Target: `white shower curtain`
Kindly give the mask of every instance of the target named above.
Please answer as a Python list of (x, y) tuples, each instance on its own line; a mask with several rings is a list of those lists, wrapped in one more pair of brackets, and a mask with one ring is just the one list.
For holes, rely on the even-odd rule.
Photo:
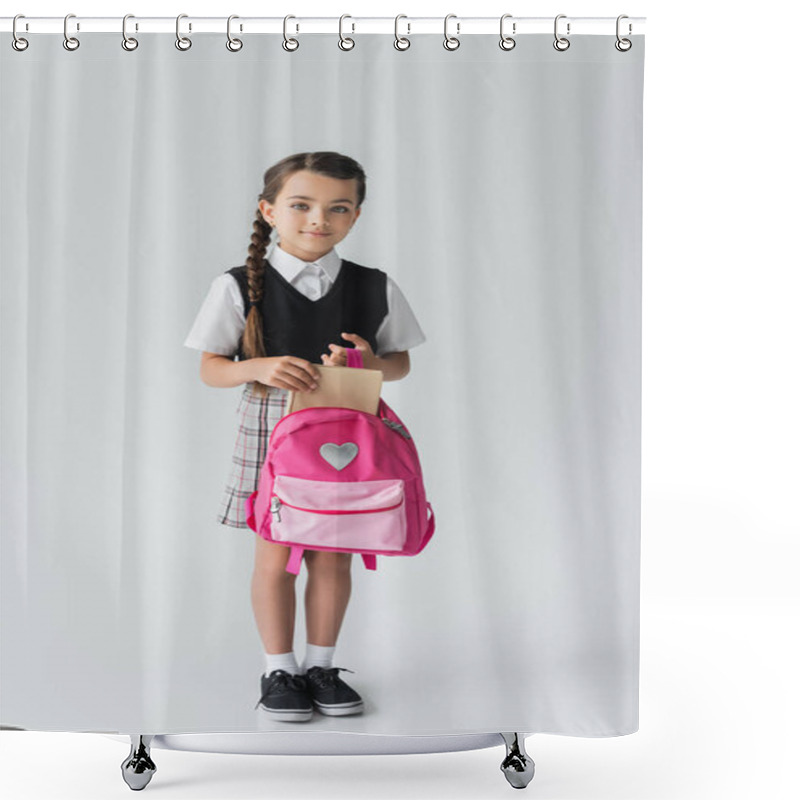
[[(384, 383), (383, 396), (415, 436), (437, 532), (424, 552), (409, 558), (379, 558), (375, 573), (353, 560), (353, 591), (335, 654), (366, 701), (364, 715), (314, 720), (316, 728), (341, 732), (414, 735), (512, 730), (598, 737), (632, 733), (638, 726), (641, 360), (642, 113), (644, 36), (626, 53), (614, 48), (615, 35), (573, 36), (570, 49), (559, 53), (548, 35), (519, 36), (513, 51), (500, 50), (497, 35), (471, 35), (449, 53), (438, 36), (419, 36), (401, 53), (386, 35), (361, 34), (351, 52), (340, 51), (337, 34), (305, 36), (296, 52), (286, 52), (275, 33), (249, 37), (239, 53), (228, 52), (223, 34), (197, 35), (189, 51), (178, 51), (173, 34), (147, 34), (133, 53), (121, 49), (119, 34), (93, 33), (69, 53), (60, 34), (38, 34), (24, 53), (1, 47), (2, 356), (0, 398), (2, 409), (2, 724), (26, 729), (155, 733), (243, 732), (269, 729), (253, 710), (264, 655), (249, 602), (255, 533), (221, 526), (214, 519), (233, 450), (239, 389), (208, 388), (199, 378), (199, 353), (182, 345), (214, 278), (244, 261), (265, 168), (293, 152), (336, 151), (358, 160), (368, 175), (362, 216), (338, 249), (343, 258), (384, 270), (402, 289), (425, 335), (405, 379)], [(296, 647), (304, 649), (303, 570), (299, 575)]]

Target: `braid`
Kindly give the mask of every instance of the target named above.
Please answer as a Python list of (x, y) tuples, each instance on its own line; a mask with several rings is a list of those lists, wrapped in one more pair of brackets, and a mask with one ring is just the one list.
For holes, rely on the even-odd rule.
[[(264, 258), (271, 234), (271, 229), (257, 209), (253, 225), (253, 231), (246, 261), (246, 273), (250, 306), (242, 339), (242, 348), (245, 359), (267, 356), (263, 335), (263, 323), (261, 309), (261, 301), (263, 297), (265, 271)], [(257, 395), (263, 396), (267, 395), (267, 386), (256, 381), (253, 388)]]

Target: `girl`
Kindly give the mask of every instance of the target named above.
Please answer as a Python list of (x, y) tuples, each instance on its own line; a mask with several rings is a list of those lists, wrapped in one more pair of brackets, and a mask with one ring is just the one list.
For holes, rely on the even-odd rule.
[[(345, 365), (347, 345), (360, 349), (365, 368), (382, 370), (384, 380), (398, 380), (410, 372), (408, 350), (426, 339), (399, 287), (382, 271), (342, 259), (335, 249), (359, 218), (366, 188), (366, 175), (357, 161), (335, 152), (296, 153), (271, 166), (265, 173), (246, 263), (215, 278), (185, 345), (202, 351), (200, 375), (205, 384), (217, 387), (245, 386), (239, 404), (239, 431), (229, 478), (217, 521), (236, 528), (246, 528), (245, 500), (256, 488), (272, 428), (286, 411), (289, 391), (314, 391), (319, 374), (315, 364)], [(266, 670), (261, 676), (261, 698), (258, 705), (275, 719), (290, 721), (310, 720), (314, 706), (326, 715), (347, 715), (363, 711), (362, 697), (337, 675), (342, 668), (332, 666), (333, 654), (350, 595), (352, 554), (306, 550), (304, 556), (308, 574), (305, 601), (307, 646), (304, 663), (299, 667), (293, 651), (296, 577), (285, 570), (291, 548), (256, 537), (251, 594), (254, 615), (265, 653)]]

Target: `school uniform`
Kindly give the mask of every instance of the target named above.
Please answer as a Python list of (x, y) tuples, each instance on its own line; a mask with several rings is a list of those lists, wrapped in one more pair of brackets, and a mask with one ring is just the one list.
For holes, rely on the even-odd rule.
[[(342, 331), (354, 333), (368, 340), (376, 355), (408, 350), (424, 342), (426, 338), (401, 290), (385, 272), (341, 258), (334, 248), (315, 262), (306, 262), (288, 253), (273, 241), (267, 248), (265, 282), (261, 311), (264, 325), (264, 339), (268, 356), (293, 355), (321, 365), (323, 353), (332, 355), (328, 343), (350, 346), (340, 335)], [(289, 390), (268, 386), (266, 398), (255, 395), (252, 384), (246, 383), (237, 410), (239, 426), (230, 473), (220, 504), (216, 521), (233, 527), (246, 528), (245, 501), (256, 488), (272, 430), (287, 409)], [(214, 279), (184, 345), (191, 348), (241, 359), (241, 340), (250, 306), (246, 288), (245, 266), (232, 269)]]

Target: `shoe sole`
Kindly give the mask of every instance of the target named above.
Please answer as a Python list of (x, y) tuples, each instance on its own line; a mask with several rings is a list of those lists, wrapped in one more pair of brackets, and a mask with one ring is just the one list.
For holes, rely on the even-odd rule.
[(321, 714), (329, 716), (342, 716), (358, 714), (362, 712), (364, 707), (363, 701), (358, 701), (345, 705), (326, 705), (314, 701), (314, 706)]
[(270, 709), (261, 704), (258, 707), (261, 712), (266, 714), (272, 719), (277, 721), (300, 722), (309, 721), (313, 716), (313, 708), (308, 710), (290, 710)]

